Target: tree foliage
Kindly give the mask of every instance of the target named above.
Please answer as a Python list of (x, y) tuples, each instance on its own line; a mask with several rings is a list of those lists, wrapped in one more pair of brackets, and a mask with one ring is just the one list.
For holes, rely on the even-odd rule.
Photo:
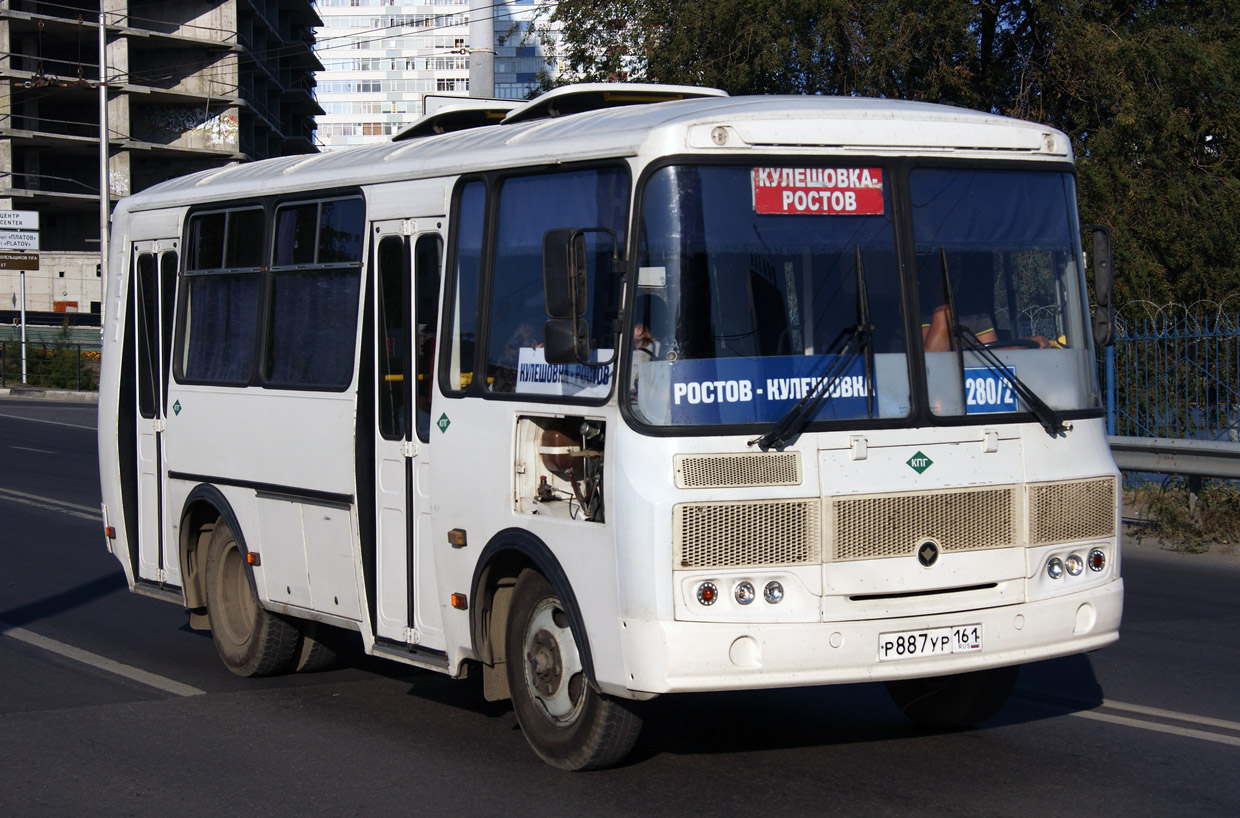
[(713, 86), (735, 94), (816, 94), (869, 96), (941, 102), (1038, 121), (1065, 130), (1075, 143), (1083, 221), (1109, 224), (1115, 230), (1119, 300), (1221, 300), (1240, 289), (1240, 173), (1235, 142), (1240, 125), (1240, 7), (1231, 0), (872, 0), (862, 3), (845, 0), (561, 0), (554, 15), (562, 27), (558, 48), (567, 70), (561, 81), (631, 80)]

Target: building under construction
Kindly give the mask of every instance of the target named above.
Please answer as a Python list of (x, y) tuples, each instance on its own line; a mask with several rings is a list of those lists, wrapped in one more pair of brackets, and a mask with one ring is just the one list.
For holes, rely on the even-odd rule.
[[(0, 0), (0, 211), (37, 211), (39, 236), (38, 268), (26, 273), (27, 309), (34, 312), (99, 313), (102, 299), (99, 265), (100, 181), (100, 53), (107, 96), (108, 188), (112, 202), (171, 177), (235, 162), (314, 151), (314, 117), (322, 112), (314, 97), (315, 72), (322, 68), (314, 54), (314, 27), (322, 24), (310, 0), (113, 0)], [(18, 308), (19, 278), (0, 234), (0, 319)], [(99, 29), (101, 13), (106, 26), (103, 48)]]

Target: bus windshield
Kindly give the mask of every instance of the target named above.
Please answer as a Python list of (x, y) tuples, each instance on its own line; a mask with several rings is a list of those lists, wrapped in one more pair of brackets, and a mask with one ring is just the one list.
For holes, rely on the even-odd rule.
[(917, 289), (900, 277), (896, 236), (907, 227), (897, 218), (890, 169), (876, 166), (758, 167), (746, 165), (672, 165), (652, 173), (643, 191), (627, 392), (637, 421), (656, 426), (767, 426), (783, 419), (808, 395), (813, 420), (842, 422), (858, 429), (873, 419), (893, 423), (914, 416), (908, 352), (918, 346), (925, 351), (927, 388), (931, 413), (941, 416), (1025, 412), (1031, 409), (1012, 386), (1015, 375), (1055, 411), (1097, 408), (1098, 396), (1088, 336), (1070, 175), (1058, 172), (925, 168), (910, 173)]

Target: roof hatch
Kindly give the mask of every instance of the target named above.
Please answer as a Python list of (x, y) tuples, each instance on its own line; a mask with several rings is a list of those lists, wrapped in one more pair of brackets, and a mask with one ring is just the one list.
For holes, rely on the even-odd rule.
[(506, 124), (562, 116), (593, 110), (638, 104), (645, 104), (705, 97), (728, 97), (727, 92), (717, 89), (690, 86), (634, 83), (583, 83), (556, 88), (511, 111), (502, 121)]
[(455, 97), (436, 95), (425, 95), (423, 102), (424, 116), (395, 134), (392, 138), (393, 142), (499, 124), (508, 112), (523, 104), (520, 100)]

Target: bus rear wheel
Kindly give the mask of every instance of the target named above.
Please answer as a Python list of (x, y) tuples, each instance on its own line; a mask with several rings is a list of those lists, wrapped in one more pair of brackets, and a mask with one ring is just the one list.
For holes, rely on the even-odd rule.
[(890, 681), (885, 684), (893, 701), (909, 719), (921, 726), (942, 729), (964, 729), (989, 719), (1001, 709), (1009, 697), (1019, 672), (1019, 665), (946, 676), (917, 679)]
[(235, 674), (247, 677), (274, 675), (290, 669), (296, 657), (300, 634), (297, 627), (260, 606), (250, 582), (244, 556), (229, 525), (222, 521), (215, 526), (208, 549), (206, 571), (207, 610), (214, 644), (225, 666)]
[(523, 732), (532, 748), (547, 764), (567, 770), (598, 769), (616, 764), (630, 751), (641, 730), (641, 717), (635, 712), (636, 704), (604, 695), (593, 689), (586, 678), (583, 662), (564, 606), (543, 575), (528, 569), (519, 576), (512, 596), (506, 638), (506, 668), (514, 709)]

